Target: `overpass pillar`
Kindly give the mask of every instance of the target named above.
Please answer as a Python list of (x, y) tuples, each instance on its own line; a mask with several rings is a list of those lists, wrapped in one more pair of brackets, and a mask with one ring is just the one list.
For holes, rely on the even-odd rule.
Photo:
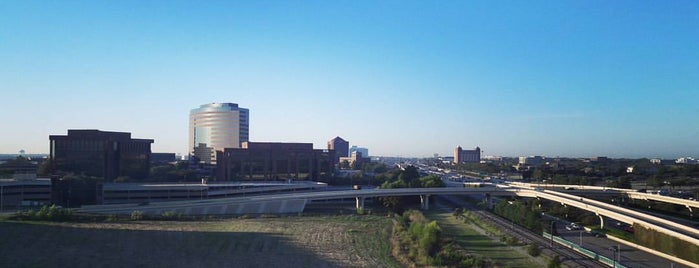
[(690, 215), (690, 217), (693, 217), (694, 216), (693, 213), (692, 207), (688, 205), (685, 206), (689, 209)]
[(483, 196), (485, 196), (484, 199), (485, 200), (487, 209), (492, 209), (493, 207), (492, 199), (490, 195), (490, 194), (487, 193)]
[(420, 195), (421, 203), (421, 208), (424, 210), (429, 210), (429, 195)]
[(359, 209), (363, 209), (364, 207), (364, 205), (365, 197), (358, 197), (360, 196), (356, 197), (356, 208)]

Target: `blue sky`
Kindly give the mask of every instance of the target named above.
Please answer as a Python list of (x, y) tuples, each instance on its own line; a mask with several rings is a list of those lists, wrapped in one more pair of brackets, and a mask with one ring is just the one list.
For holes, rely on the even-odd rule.
[(371, 155), (412, 156), (450, 155), (456, 145), (467, 148), (479, 146), (489, 155), (517, 156), (522, 155), (643, 157), (699, 156), (699, 1), (233, 1), (1, 1), (0, 6), (0, 120), (3, 124), (0, 153), (15, 153), (23, 148), (29, 153), (48, 153), (48, 135), (65, 134), (67, 129), (84, 128), (131, 132), (134, 137), (155, 139), (152, 151), (186, 153), (189, 110), (210, 102), (235, 102), (250, 110), (251, 141), (313, 142), (317, 148), (324, 148), (327, 140), (339, 135), (353, 144), (369, 148)]

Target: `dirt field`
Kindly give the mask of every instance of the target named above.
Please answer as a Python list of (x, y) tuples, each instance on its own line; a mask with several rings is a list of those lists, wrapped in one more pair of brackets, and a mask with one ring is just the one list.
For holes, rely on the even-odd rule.
[(105, 223), (65, 223), (57, 224), (0, 222), (0, 267), (306, 267), (396, 267), (400, 266), (390, 257), (390, 219), (380, 216), (314, 216), (308, 217), (261, 218), (194, 222), (156, 221)]

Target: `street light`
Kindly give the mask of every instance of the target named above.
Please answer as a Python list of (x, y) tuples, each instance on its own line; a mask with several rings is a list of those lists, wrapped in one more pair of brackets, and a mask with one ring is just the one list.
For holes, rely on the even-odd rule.
[(551, 238), (550, 243), (550, 247), (553, 248), (553, 229), (555, 221), (551, 221), (550, 226), (550, 234)]
[(616, 246), (612, 246), (608, 249), (613, 253), (612, 259), (613, 257), (614, 262), (614, 266), (612, 267), (616, 267), (619, 265), (620, 261), (620, 246), (618, 245)]

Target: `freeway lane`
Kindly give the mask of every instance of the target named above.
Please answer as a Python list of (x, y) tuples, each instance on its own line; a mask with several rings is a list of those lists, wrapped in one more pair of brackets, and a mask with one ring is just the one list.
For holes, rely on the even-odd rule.
[[(585, 248), (593, 251), (608, 258), (613, 259), (613, 255), (609, 248), (613, 246), (618, 246), (619, 244), (612, 240), (602, 237), (596, 237), (582, 230), (568, 230), (564, 227), (568, 222), (559, 222), (557, 229), (559, 236), (576, 244), (581, 245)], [(628, 267), (646, 268), (663, 267), (673, 267), (680, 268), (689, 266), (684, 266), (658, 256), (648, 253), (644, 251), (628, 247), (622, 244), (621, 246), (621, 264)]]
[[(699, 230), (691, 227), (655, 216), (621, 207), (615, 205), (586, 198), (583, 198), (565, 193), (548, 190), (544, 190), (545, 193), (552, 194), (580, 202), (589, 206), (595, 206), (634, 218), (638, 218), (639, 219), (655, 225), (662, 226), (665, 228), (695, 239), (699, 239)], [(633, 221), (629, 222), (625, 221), (626, 223), (633, 224)]]

